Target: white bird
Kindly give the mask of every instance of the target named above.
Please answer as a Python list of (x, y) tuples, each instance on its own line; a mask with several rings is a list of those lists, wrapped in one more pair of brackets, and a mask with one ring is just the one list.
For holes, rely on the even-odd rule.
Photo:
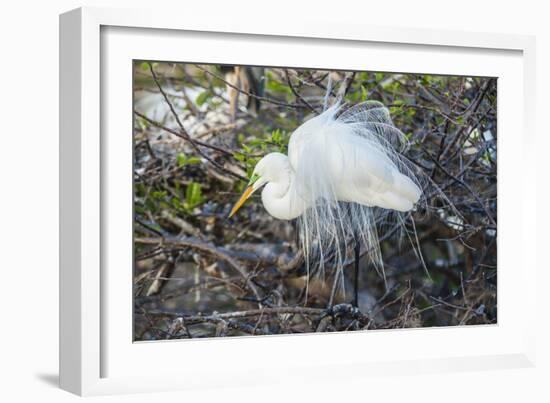
[(230, 218), (253, 193), (263, 187), (262, 200), (264, 207), (271, 216), (283, 220), (299, 219), (300, 238), (308, 264), (313, 263), (323, 269), (328, 258), (340, 273), (345, 263), (349, 238), (354, 241), (357, 249), (361, 242), (367, 246), (367, 253), (373, 263), (382, 267), (378, 238), (377, 224), (386, 221), (390, 216), (412, 210), (422, 195), (420, 179), (409, 161), (398, 151), (407, 145), (405, 135), (394, 126), (387, 108), (379, 102), (367, 101), (342, 111), (342, 106), (337, 104), (299, 126), (292, 134), (288, 146), (288, 156), (281, 153), (271, 153), (263, 157), (256, 165), (247, 188), (230, 213)]

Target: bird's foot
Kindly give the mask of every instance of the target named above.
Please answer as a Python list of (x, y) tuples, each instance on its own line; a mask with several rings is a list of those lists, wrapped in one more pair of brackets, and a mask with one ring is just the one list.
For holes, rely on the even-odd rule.
[(355, 330), (362, 328), (369, 323), (369, 318), (358, 309), (358, 308), (351, 304), (345, 303), (329, 306), (321, 315), (319, 319), (319, 325), (317, 331), (324, 331), (332, 320), (341, 318), (344, 319), (350, 319), (353, 321)]
[(324, 316), (331, 316), (335, 317), (344, 316), (349, 316), (354, 318), (362, 315), (359, 308), (350, 303), (342, 303), (340, 304), (334, 305), (327, 308), (324, 313)]

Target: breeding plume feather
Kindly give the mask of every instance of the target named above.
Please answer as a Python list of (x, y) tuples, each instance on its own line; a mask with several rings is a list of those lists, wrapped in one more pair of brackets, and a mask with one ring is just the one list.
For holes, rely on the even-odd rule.
[(383, 233), (391, 222), (404, 223), (403, 214), (413, 209), (422, 199), (422, 179), (413, 166), (403, 155), (407, 145), (406, 137), (392, 122), (389, 111), (381, 102), (367, 101), (346, 109), (338, 103), (299, 126), (292, 134), (288, 146), (288, 156), (280, 153), (271, 153), (262, 158), (256, 166), (247, 189), (232, 211), (232, 216), (253, 192), (265, 185), (262, 194), (262, 202), (268, 213), (276, 218), (285, 220), (298, 219), (299, 237), (308, 270), (313, 270), (320, 275), (324, 275), (327, 269), (333, 270), (340, 278), (347, 261), (350, 248), (353, 244), (364, 244), (364, 252), (376, 268), (383, 268), (379, 244), (379, 233)]

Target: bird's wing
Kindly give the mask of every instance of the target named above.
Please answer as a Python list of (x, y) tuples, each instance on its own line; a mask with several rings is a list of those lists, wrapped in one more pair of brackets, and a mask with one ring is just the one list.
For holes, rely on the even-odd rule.
[(348, 197), (353, 202), (401, 211), (409, 211), (419, 199), (421, 194), (420, 188), (407, 176), (401, 173), (397, 165), (375, 144), (364, 138), (354, 136), (342, 142), (345, 156), (343, 179), (338, 183), (341, 183), (340, 192)]
[(309, 130), (302, 130), (292, 135), (289, 145), (289, 159), (296, 174), (299, 189), (302, 189), (303, 197), (331, 197), (341, 201), (348, 201), (370, 206), (374, 206), (401, 211), (409, 211), (420, 197), (420, 190), (414, 182), (400, 172), (397, 166), (384, 152), (380, 144), (355, 134), (349, 125), (332, 121), (329, 125), (310, 125)]
[(401, 173), (397, 165), (380, 149), (379, 145), (359, 136), (345, 136), (345, 141), (339, 141), (341, 150), (338, 157), (343, 161), (342, 176), (340, 180), (334, 179), (339, 184), (338, 193), (350, 201), (362, 204), (400, 211), (409, 211), (419, 199), (421, 194), (420, 188), (407, 176)]
[(378, 240), (378, 223), (388, 223), (402, 212), (410, 210), (420, 196), (420, 190), (413, 181), (417, 179), (408, 162), (399, 152), (407, 139), (392, 123), (388, 111), (382, 104), (375, 102), (365, 102), (343, 111), (338, 103), (300, 126), (291, 136), (288, 148), (288, 155), (293, 172), (290, 188), (309, 206), (299, 218), (299, 236), (307, 261), (315, 262), (321, 274), (328, 256), (332, 267), (342, 268), (346, 259), (345, 249), (349, 239), (361, 240), (367, 247), (369, 259), (379, 268), (384, 268)]

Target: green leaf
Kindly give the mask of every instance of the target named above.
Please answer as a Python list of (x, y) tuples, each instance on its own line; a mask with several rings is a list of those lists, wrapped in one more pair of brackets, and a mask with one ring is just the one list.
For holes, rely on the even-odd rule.
[(167, 195), (167, 191), (153, 191), (152, 193), (151, 191), (151, 196), (155, 199), (160, 200), (164, 199)]
[(141, 197), (145, 196), (146, 191), (145, 189), (145, 185), (142, 183), (135, 183), (135, 187), (134, 187), (136, 195), (139, 197)]
[(190, 157), (187, 159), (187, 163), (188, 165), (195, 164), (199, 164), (201, 163), (201, 159), (198, 157), (192, 156), (194, 157)]
[(362, 84), (361, 87), (361, 101), (366, 101), (368, 96), (368, 92), (364, 86)]
[(175, 197), (171, 199), (171, 204), (172, 202), (173, 207), (179, 210), (183, 209), (183, 205), (182, 204), (178, 198)]
[(200, 164), (202, 160), (198, 157), (194, 156), (188, 157), (183, 153), (179, 153), (176, 158), (177, 163), (179, 167), (182, 167), (186, 165), (196, 164)]
[(292, 94), (292, 90), (288, 86), (283, 84), (278, 81), (276, 81), (273, 75), (269, 71), (266, 77), (267, 78), (266, 83), (266, 88), (271, 91), (273, 92), (282, 93), (290, 95)]
[(199, 94), (196, 99), (196, 103), (198, 106), (202, 106), (211, 96), (211, 94), (209, 90), (206, 90)]
[(264, 144), (265, 144), (264, 140), (255, 138), (249, 141), (248, 144), (252, 146), (260, 146)]
[(176, 158), (177, 163), (179, 167), (181, 167), (187, 164), (185, 163), (188, 163), (188, 160), (185, 154), (183, 153), (179, 153)]
[(200, 183), (191, 182), (187, 187), (186, 192), (186, 206), (188, 209), (192, 209), (198, 205), (202, 203), (203, 200), (202, 195), (202, 191)]
[(246, 160), (246, 156), (242, 153), (238, 152), (233, 152), (235, 153), (233, 155), (235, 159), (241, 162), (244, 162)]
[(271, 138), (274, 143), (279, 143), (281, 139), (281, 131), (278, 129), (277, 129), (272, 132)]

